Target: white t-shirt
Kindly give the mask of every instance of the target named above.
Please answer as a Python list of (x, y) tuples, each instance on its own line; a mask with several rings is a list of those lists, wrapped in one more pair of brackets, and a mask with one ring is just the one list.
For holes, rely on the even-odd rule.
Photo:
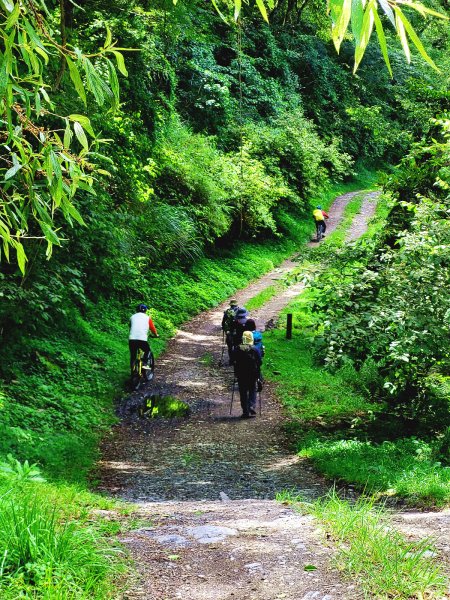
[(131, 316), (130, 321), (130, 329), (129, 340), (136, 340), (147, 341), (148, 333), (150, 325), (150, 319), (148, 315), (141, 312), (142, 313), (137, 313)]

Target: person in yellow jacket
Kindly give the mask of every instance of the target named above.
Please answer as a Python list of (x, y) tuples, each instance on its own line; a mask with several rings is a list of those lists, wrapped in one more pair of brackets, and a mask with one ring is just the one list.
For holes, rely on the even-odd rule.
[(313, 217), (315, 222), (316, 228), (316, 233), (318, 238), (319, 231), (319, 227), (323, 228), (322, 229), (322, 233), (324, 236), (326, 229), (326, 221), (329, 217), (328, 213), (322, 209), (320, 205), (313, 210)]

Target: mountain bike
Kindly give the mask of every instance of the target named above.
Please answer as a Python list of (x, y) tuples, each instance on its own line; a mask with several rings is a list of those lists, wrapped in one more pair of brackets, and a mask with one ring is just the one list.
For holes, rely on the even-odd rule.
[(154, 369), (155, 365), (154, 356), (151, 350), (150, 351), (148, 359), (147, 364), (144, 364), (144, 352), (140, 347), (137, 352), (136, 358), (133, 365), (133, 369), (132, 373), (131, 382), (133, 389), (136, 390), (144, 383), (152, 381), (154, 377)]
[(322, 221), (318, 221), (316, 224), (316, 241), (319, 242), (321, 241), (324, 235), (324, 230), (325, 232), (324, 226), (324, 222)]

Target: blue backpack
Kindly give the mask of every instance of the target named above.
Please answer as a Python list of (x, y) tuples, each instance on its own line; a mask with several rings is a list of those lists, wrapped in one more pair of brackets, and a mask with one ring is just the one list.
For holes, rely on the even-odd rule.
[(264, 358), (265, 350), (262, 338), (262, 333), (258, 331), (252, 331), (253, 335), (254, 345), (255, 348), (258, 352), (262, 361), (263, 356)]

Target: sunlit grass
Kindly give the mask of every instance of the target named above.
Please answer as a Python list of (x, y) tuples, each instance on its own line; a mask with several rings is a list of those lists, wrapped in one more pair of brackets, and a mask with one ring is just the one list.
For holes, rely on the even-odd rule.
[(313, 503), (308, 503), (294, 491), (285, 490), (278, 493), (276, 497), (277, 501), (293, 506), (298, 511), (315, 516), (322, 524), (327, 535), (327, 540), (331, 538), (336, 549), (334, 560), (338, 569), (348, 577), (356, 587), (362, 590), (366, 598), (375, 598), (381, 600), (438, 600), (444, 597), (448, 582), (439, 563), (439, 557), (432, 540), (424, 539), (417, 541), (410, 541), (394, 528), (387, 510), (373, 498), (361, 497), (356, 502), (350, 502), (340, 498), (334, 490), (324, 497)]
[(388, 515), (384, 509), (368, 498), (362, 498), (353, 504), (342, 500), (333, 492), (328, 497), (313, 504), (310, 510), (324, 525), (335, 541), (338, 549), (336, 560), (339, 567), (371, 597), (380, 600), (402, 600), (442, 598), (446, 588), (446, 580), (442, 570), (438, 563), (436, 550), (431, 540), (408, 541), (391, 525)]
[(320, 471), (330, 477), (356, 483), (370, 491), (407, 498), (410, 503), (433, 504), (444, 504), (450, 501), (450, 467), (445, 467), (434, 459), (433, 450), (429, 443), (415, 439), (403, 439), (392, 442), (386, 441), (380, 444), (355, 440), (322, 440), (311, 436), (300, 443), (300, 454), (311, 459)]

